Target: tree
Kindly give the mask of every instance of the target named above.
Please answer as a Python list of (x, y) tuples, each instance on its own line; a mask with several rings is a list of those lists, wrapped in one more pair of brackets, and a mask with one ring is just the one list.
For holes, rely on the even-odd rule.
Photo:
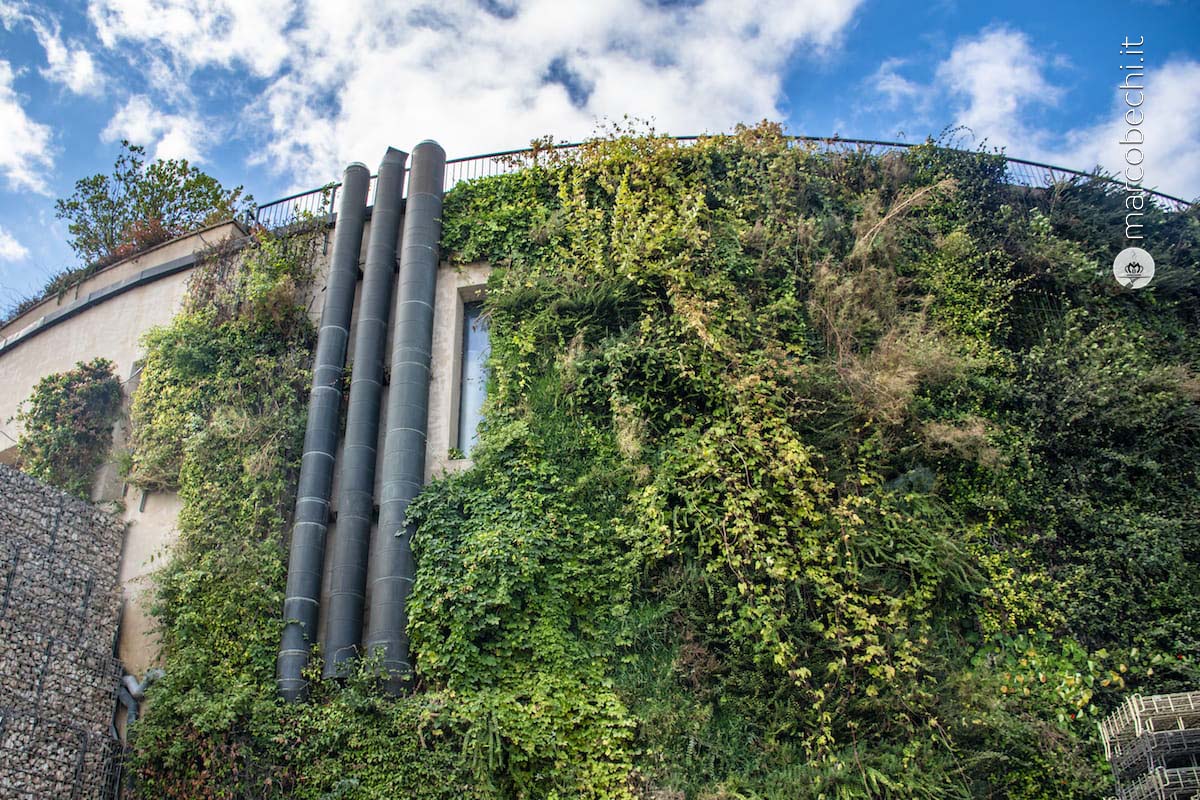
[(215, 178), (190, 165), (186, 159), (158, 159), (147, 165), (144, 147), (122, 140), (123, 151), (118, 155), (111, 175), (98, 174), (76, 181), (74, 193), (68, 198), (56, 200), (56, 217), (68, 220), (71, 247), (85, 264), (93, 265), (113, 262), (153, 245), (198, 228), (248, 212), (253, 208), (253, 197), (244, 194), (242, 185), (227, 191)]

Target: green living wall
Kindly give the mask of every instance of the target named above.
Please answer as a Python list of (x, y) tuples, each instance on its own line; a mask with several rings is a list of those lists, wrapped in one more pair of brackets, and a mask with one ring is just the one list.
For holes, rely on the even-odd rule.
[(682, 146), (654, 135), (611, 135), (569, 155), (541, 152), (525, 170), (459, 185), (445, 199), (444, 256), (495, 264), (486, 299), (493, 347), (486, 420), (472, 470), (434, 482), (413, 505), (418, 573), (409, 615), (420, 680), (411, 697), (383, 697), (369, 660), (345, 686), (319, 685), (310, 702), (288, 707), (274, 697), (273, 672), (285, 567), (285, 520), (302, 431), (311, 329), (298, 300), (307, 290), (306, 239), (270, 239), (194, 282), (188, 310), (169, 328), (154, 333), (135, 407), (134, 474), (149, 485), (178, 487), (184, 501), (180, 545), (160, 577), (157, 605), (167, 669), (134, 736), (136, 787), (143, 797), (462, 798), (1101, 798), (1111, 790), (1094, 722), (1129, 692), (1171, 691), (1198, 683), (1200, 573), (1200, 362), (1197, 212), (1146, 215), (1146, 240), (1160, 267), (1152, 289), (1121, 290), (1108, 266), (1123, 243), (1123, 196), (1094, 181), (1039, 191), (1006, 186), (1002, 158), (922, 146), (882, 156), (791, 147), (773, 125)]
[(35, 386), (31, 394), (20, 406), (15, 418), (23, 426), (17, 448), (19, 467), (28, 474), (82, 498), (89, 499), (97, 471), (102, 465), (112, 446), (113, 428), (121, 415), (122, 384), (115, 374), (113, 363), (102, 357), (86, 362), (77, 362), (73, 369), (43, 377)]

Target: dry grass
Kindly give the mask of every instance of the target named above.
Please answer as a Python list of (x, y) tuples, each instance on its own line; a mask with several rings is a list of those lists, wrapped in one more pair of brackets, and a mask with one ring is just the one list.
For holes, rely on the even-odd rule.
[(612, 416), (617, 446), (621, 455), (630, 461), (637, 461), (642, 454), (646, 437), (646, 422), (632, 405), (619, 398), (613, 398), (612, 403)]
[(944, 383), (960, 375), (967, 366), (966, 359), (951, 348), (948, 343), (927, 325), (923, 314), (912, 314), (902, 319), (880, 339), (876, 347), (866, 354), (854, 356), (839, 363), (838, 370), (856, 403), (874, 420), (886, 425), (897, 426), (906, 421), (912, 401), (921, 385)]
[(991, 468), (1004, 466), (1006, 460), (1002, 452), (988, 441), (990, 426), (988, 421), (978, 416), (970, 415), (955, 422), (936, 421), (924, 423), (921, 431), (925, 446), (929, 452), (935, 455), (947, 454)]
[(847, 261), (866, 264), (871, 255), (880, 256), (885, 263), (892, 263), (900, 250), (896, 234), (903, 229), (904, 224), (912, 213), (928, 205), (939, 197), (954, 193), (957, 188), (956, 182), (949, 177), (937, 183), (914, 190), (900, 192), (887, 210), (883, 211), (878, 192), (872, 192), (864, 206), (863, 214), (856, 220), (854, 227), (856, 241)]
[(854, 227), (856, 241), (845, 261), (838, 265), (827, 262), (816, 266), (808, 302), (810, 315), (820, 329), (840, 377), (865, 415), (886, 426), (902, 425), (908, 418), (911, 402), (922, 384), (944, 382), (961, 374), (968, 362), (927, 320), (927, 299), (904, 296), (907, 285), (894, 269), (900, 246), (898, 235), (916, 211), (957, 188), (953, 179), (899, 194), (885, 211), (878, 192), (870, 194)]

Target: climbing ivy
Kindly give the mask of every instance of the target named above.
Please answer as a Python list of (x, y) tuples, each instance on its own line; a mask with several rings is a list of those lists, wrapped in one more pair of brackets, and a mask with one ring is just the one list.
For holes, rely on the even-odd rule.
[(113, 362), (98, 357), (89, 362), (79, 362), (72, 370), (43, 377), (19, 409), (15, 419), (23, 426), (18, 448), (21, 469), (31, 475), (88, 500), (96, 473), (111, 448), (113, 427), (120, 415), (122, 391), (119, 379), (115, 376)]
[[(496, 263), (487, 298), (493, 344), (491, 393), (476, 468), (430, 487), (416, 505), (418, 572), (410, 628), (427, 683), (489, 705), (490, 780), (507, 796), (569, 795), (574, 772), (550, 760), (558, 752), (608, 778), (589, 783), (598, 796), (681, 792), (686, 797), (1100, 797), (1107, 789), (1092, 722), (1124, 691), (1172, 689), (1196, 679), (1195, 594), (1199, 580), (1195, 329), (1197, 215), (1155, 213), (1155, 234), (1171, 254), (1164, 290), (1122, 293), (1105, 273), (1121, 229), (1092, 222), (1110, 214), (1113, 198), (1101, 183), (1077, 183), (1049, 192), (1007, 186), (1003, 158), (923, 146), (881, 156), (793, 147), (770, 125), (681, 146), (663, 137), (616, 135), (518, 173), (460, 186), (447, 200), (445, 244), (455, 259)], [(543, 680), (569, 675), (589, 688), (557, 695), (577, 708), (559, 723), (555, 748), (543, 749), (552, 715), (501, 715)], [(588, 700), (613, 694), (612, 715), (598, 718)], [(601, 726), (581, 745), (569, 737), (581, 722)], [(543, 754), (530, 781), (528, 752)]]
[(134, 474), (148, 486), (177, 487), (184, 502), (178, 549), (160, 577), (157, 604), (167, 668), (136, 731), (134, 764), (143, 797), (805, 798), (906, 797), (1100, 798), (1110, 791), (1093, 724), (1127, 692), (1172, 690), (1197, 680), (1200, 580), (1197, 373), (1197, 212), (1147, 214), (1147, 237), (1164, 254), (1154, 289), (1125, 292), (1105, 273), (1124, 229), (1111, 221), (1118, 199), (1099, 181), (1041, 190), (1007, 186), (1003, 158), (924, 145), (885, 155), (797, 147), (767, 124), (685, 146), (652, 134), (613, 132), (572, 153), (544, 152), (517, 173), (460, 184), (445, 198), (443, 254), (453, 261), (493, 263), (485, 304), (493, 346), (485, 421), (471, 470), (436, 480), (410, 507), (418, 569), (408, 614), (419, 679), (414, 695), (390, 700), (377, 691), (378, 665), (368, 660), (343, 686), (319, 682), (309, 702), (288, 707), (275, 697), (273, 675), (284, 575), (285, 513), (300, 441), (311, 329), (298, 301), (307, 291), (298, 243), (269, 239), (195, 278), (184, 314), (147, 338), (147, 370), (135, 401)]
[(148, 489), (177, 488), (182, 503), (177, 541), (167, 563), (156, 575), (152, 611), (158, 623), (165, 676), (154, 692), (147, 715), (135, 726), (133, 765), (140, 793), (156, 797), (233, 797), (250, 784), (278, 782), (280, 769), (260, 761), (254, 734), (276, 713), (268, 677), (274, 660), (285, 565), (284, 522), (302, 438), (313, 331), (307, 312), (308, 294), (322, 233), (315, 230), (285, 239), (261, 232), (243, 248), (221, 247), (203, 259), (191, 276), (183, 311), (168, 325), (148, 332), (143, 341), (146, 354), (141, 381), (133, 402), (130, 480)]

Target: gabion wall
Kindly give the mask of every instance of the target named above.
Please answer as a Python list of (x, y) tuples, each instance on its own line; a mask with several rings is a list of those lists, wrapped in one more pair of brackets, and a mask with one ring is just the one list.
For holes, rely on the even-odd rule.
[(56, 798), (90, 800), (112, 796), (112, 778), (120, 748), (111, 731), (119, 669), (112, 653), (118, 618), (118, 567), (123, 534), (122, 523), (91, 505), (0, 464), (0, 798)]

